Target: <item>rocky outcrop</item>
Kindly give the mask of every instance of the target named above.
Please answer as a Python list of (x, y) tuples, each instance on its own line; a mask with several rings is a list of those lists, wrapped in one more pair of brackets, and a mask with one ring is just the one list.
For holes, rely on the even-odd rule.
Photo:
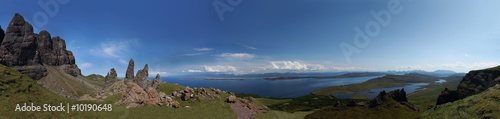
[(465, 98), (472, 95), (478, 94), (486, 90), (491, 87), (496, 86), (494, 85), (500, 84), (500, 66), (488, 69), (471, 71), (465, 75), (462, 80), (458, 86), (456, 91), (445, 89), (438, 98), (437, 102), (435, 103), (438, 105), (443, 104), (448, 102), (452, 102), (457, 100)]
[(460, 99), (458, 92), (453, 90), (449, 90), (448, 88), (445, 88), (438, 97), (436, 104), (436, 105), (440, 105), (448, 102), (453, 102)]
[(46, 31), (42, 31), (38, 34), (34, 34), (32, 25), (25, 21), (23, 17), (19, 14), (15, 14), (8, 26), (0, 46), (0, 63), (13, 68), (30, 77), (35, 80), (38, 80), (47, 75), (47, 71), (44, 65), (55, 66), (61, 66), (62, 71), (75, 77), (81, 75), (80, 70), (75, 63), (75, 59), (71, 51), (67, 51), (65, 41), (59, 37), (55, 37), (51, 38), (51, 34)]
[(134, 75), (134, 61), (132, 58), (129, 62), (129, 64), (126, 73), (126, 77), (124, 78), (125, 82), (126, 83), (131, 82), (135, 83), (141, 87), (141, 88), (146, 89), (150, 88), (150, 87), (154, 89), (161, 84), (160, 77), (160, 76), (158, 73), (157, 75), (153, 81), (149, 79), (148, 66), (148, 64), (145, 65), (144, 68), (139, 70), (135, 76)]
[(254, 103), (256, 100), (252, 98), (246, 99), (240, 99), (238, 100), (235, 98), (234, 102), (230, 103), (232, 109), (236, 114), (238, 117), (238, 119), (251, 119), (255, 116), (261, 114), (263, 114), (267, 112), (265, 109), (261, 108), (260, 108)]
[(136, 83), (130, 82), (128, 83), (127, 84), (127, 89), (123, 92), (122, 93), (122, 97), (116, 104), (120, 105), (121, 104), (126, 104), (128, 108), (129, 107), (132, 107), (144, 105), (155, 105), (159, 106), (178, 107), (179, 105), (180, 104), (176, 101), (172, 100), (172, 97), (168, 96), (167, 95), (163, 93), (159, 93), (154, 89), (150, 88), (146, 90), (145, 90), (140, 87)]
[[(400, 90), (395, 90), (388, 93), (387, 93), (384, 91), (380, 92), (379, 95), (372, 99), (368, 102), (370, 108), (372, 108), (381, 105), (388, 104), (385, 106), (389, 106), (391, 105), (390, 103), (392, 100), (401, 104), (415, 111), (417, 110), (412, 104), (408, 102), (406, 95), (404, 88)], [(398, 105), (394, 105), (392, 106), (396, 106)]]
[[(133, 82), (137, 83), (141, 88), (146, 89), (152, 85), (152, 81), (150, 80), (148, 76), (149, 76), (148, 71), (148, 65), (146, 64), (143, 69), (139, 70), (133, 80)], [(152, 87), (155, 88), (157, 87)]]
[(104, 88), (108, 87), (120, 79), (117, 77), (117, 74), (114, 68), (112, 68), (105, 77), (105, 84)]
[(134, 77), (134, 60), (132, 59), (130, 59), (129, 64), (126, 71), (126, 75), (125, 79), (130, 79), (131, 81)]

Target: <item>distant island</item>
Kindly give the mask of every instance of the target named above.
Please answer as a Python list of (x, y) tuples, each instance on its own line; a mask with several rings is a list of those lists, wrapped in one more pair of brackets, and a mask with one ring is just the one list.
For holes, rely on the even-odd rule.
[(351, 73), (347, 73), (342, 75), (332, 76), (286, 76), (270, 78), (264, 78), (264, 80), (282, 80), (297, 79), (306, 78), (323, 79), (341, 78), (348, 78), (361, 77), (374, 76), (378, 76), (385, 75), (388, 73), (378, 72), (355, 72)]

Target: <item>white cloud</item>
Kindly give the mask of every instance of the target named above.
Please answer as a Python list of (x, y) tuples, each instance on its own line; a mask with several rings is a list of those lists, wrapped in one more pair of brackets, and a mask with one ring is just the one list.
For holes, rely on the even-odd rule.
[(215, 48), (195, 48), (192, 50), (201, 51), (210, 51), (214, 49)]
[(119, 59), (118, 62), (125, 65), (128, 65), (128, 62), (122, 59)]
[(256, 56), (254, 54), (242, 53), (222, 53), (224, 54), (220, 54), (219, 56), (229, 60), (243, 60), (252, 59)]
[(90, 52), (94, 55), (96, 55), (108, 57), (119, 57), (127, 52), (129, 48), (129, 44), (130, 44), (133, 42), (137, 42), (137, 40), (133, 40), (114, 41), (106, 42), (101, 43), (100, 47), (95, 49), (91, 49)]
[(295, 70), (307, 70), (308, 68), (306, 64), (303, 64), (299, 62), (295, 61), (291, 62), (293, 61), (271, 61), (273, 62), (269, 62), (271, 63), (271, 68), (269, 69), (278, 69)]
[(81, 64), (81, 67), (84, 68), (89, 68), (93, 66), (93, 64), (91, 63), (85, 63)]
[(169, 74), (166, 72), (161, 72), (153, 71), (149, 71), (149, 75), (157, 76), (156, 75), (156, 74), (165, 75)]
[(201, 70), (191, 70), (191, 69), (186, 72), (204, 72)]
[(236, 71), (236, 68), (232, 66), (228, 65), (222, 66), (224, 65), (218, 65), (214, 66), (204, 66), (206, 72), (232, 72)]

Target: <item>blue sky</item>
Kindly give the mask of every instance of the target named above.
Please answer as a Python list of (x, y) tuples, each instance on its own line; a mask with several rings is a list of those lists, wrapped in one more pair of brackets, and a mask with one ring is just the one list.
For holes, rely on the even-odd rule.
[[(229, 0), (206, 0), (202, 1), (174, 0), (155, 1), (151, 0), (140, 1), (136, 0), (109, 1), (85, 0), (33, 0), (29, 2), (16, 0), (3, 0), (4, 5), (0, 8), (0, 25), (5, 30), (14, 13), (21, 13), (35, 28), (35, 32), (46, 29), (53, 36), (59, 36), (66, 40), (67, 49), (73, 51), (78, 65), (84, 75), (93, 74), (106, 74), (110, 68), (115, 68), (120, 76), (123, 76), (130, 58), (135, 60), (136, 71), (148, 63), (151, 74), (159, 73), (163, 76), (191, 74), (202, 72), (213, 72), (238, 74), (276, 72), (321, 72), (354, 71), (421, 70), (432, 71), (440, 69), (461, 72), (500, 65), (496, 51), (500, 51), (500, 13), (500, 2), (492, 0), (477, 1), (427, 0), (305, 0)], [(354, 28), (359, 28), (370, 40), (358, 37), (360, 33), (356, 32)], [(214, 3), (221, 9), (231, 9), (233, 11), (217, 12)], [(381, 22), (370, 11), (380, 15)], [(383, 12), (391, 15), (389, 20)], [(47, 4), (50, 10), (45, 10)]]

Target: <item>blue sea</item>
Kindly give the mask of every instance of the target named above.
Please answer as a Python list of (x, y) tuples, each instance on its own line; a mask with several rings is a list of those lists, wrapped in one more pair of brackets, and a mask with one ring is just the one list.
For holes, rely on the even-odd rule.
[[(164, 82), (178, 84), (186, 86), (193, 87), (215, 88), (232, 92), (252, 94), (260, 95), (266, 97), (291, 98), (298, 97), (310, 94), (312, 91), (332, 86), (337, 86), (351, 84), (361, 83), (368, 80), (379, 77), (382, 77), (383, 75), (379, 76), (360, 77), (350, 78), (344, 78), (322, 79), (303, 78), (301, 79), (279, 80), (262, 80), (258, 78), (237, 78), (242, 80), (204, 80), (201, 78), (177, 77), (164, 77), (160, 79)], [(377, 96), (378, 92), (383, 90), (388, 91), (404, 88), (407, 93), (408, 94), (415, 91), (419, 89), (419, 86), (428, 84), (422, 83), (416, 83), (418, 84), (413, 84), (403, 87), (376, 89), (371, 90), (375, 93), (361, 92), (357, 92), (360, 94), (367, 95), (371, 95), (370, 97)], [(351, 98), (354, 94), (345, 95), (343, 94), (338, 94), (337, 97), (342, 98)]]

